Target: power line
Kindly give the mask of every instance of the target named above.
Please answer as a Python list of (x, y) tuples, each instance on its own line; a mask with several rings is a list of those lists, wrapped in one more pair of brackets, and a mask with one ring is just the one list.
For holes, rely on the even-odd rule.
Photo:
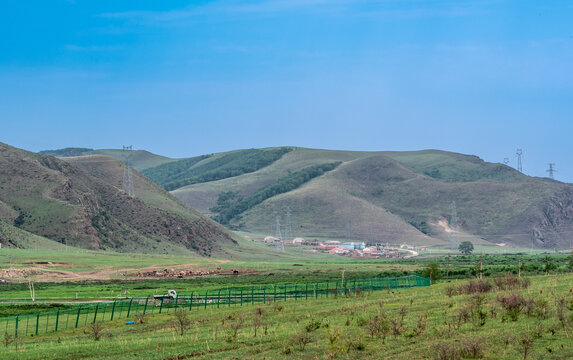
[(123, 181), (122, 185), (123, 189), (129, 196), (134, 197), (134, 186), (131, 171), (130, 164), (130, 160), (132, 148), (132, 145), (129, 146), (123, 146), (123, 153), (125, 161), (124, 160), (125, 165), (124, 170)]

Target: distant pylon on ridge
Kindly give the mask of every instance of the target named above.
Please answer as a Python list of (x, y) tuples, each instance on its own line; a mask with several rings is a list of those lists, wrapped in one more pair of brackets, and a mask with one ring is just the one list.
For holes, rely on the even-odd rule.
[(549, 163), (549, 169), (546, 171), (549, 173), (549, 177), (552, 179), (554, 179), (554, 173), (558, 171), (555, 168), (555, 163)]
[(134, 197), (134, 186), (129, 161), (130, 163), (130, 158), (132, 149), (132, 145), (129, 146), (123, 146), (124, 158), (125, 159), (124, 163), (125, 165), (124, 170), (123, 181), (122, 185), (123, 189), (129, 196)]
[(523, 173), (522, 164), (522, 156), (523, 152), (522, 149), (518, 149), (516, 150), (517, 160), (517, 170), (522, 173)]
[(505, 159), (504, 157), (503, 163), (506, 165), (508, 165), (510, 161), (510, 159), (506, 157)]

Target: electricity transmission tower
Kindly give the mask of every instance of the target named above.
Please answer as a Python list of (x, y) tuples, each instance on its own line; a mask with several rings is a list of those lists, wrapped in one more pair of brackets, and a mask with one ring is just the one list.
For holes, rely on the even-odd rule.
[(290, 240), (294, 239), (294, 237), (292, 233), (291, 220), (291, 211), (289, 206), (287, 206), (286, 209), (286, 216), (284, 230), (284, 237), (285, 239)]
[(510, 159), (506, 157), (503, 161), (504, 165), (508, 165), (510, 161)]
[(450, 248), (453, 249), (457, 249), (459, 246), (459, 242), (457, 234), (458, 230), (458, 226), (457, 213), (455, 200), (453, 200), (451, 204), (451, 209), (450, 230), (450, 235), (449, 233), (450, 241)]
[(552, 179), (554, 179), (554, 172), (556, 172), (555, 167), (554, 169), (555, 164), (553, 163), (549, 163), (548, 166), (549, 164), (549, 169), (546, 171), (549, 173), (549, 177)]
[(347, 220), (346, 225), (346, 241), (349, 242), (350, 240), (350, 234), (351, 224), (350, 220)]
[(123, 179), (123, 183), (122, 185), (123, 189), (129, 196), (134, 197), (134, 186), (131, 172), (130, 163), (129, 165), (132, 148), (131, 144), (130, 146), (123, 146), (124, 159), (125, 159), (124, 163), (125, 163)]
[(275, 238), (276, 236), (275, 242), (275, 246), (277, 251), (282, 251), (284, 250), (284, 246), (281, 231), (280, 218), (277, 214), (276, 218), (275, 231)]
[(522, 156), (523, 152), (522, 149), (518, 149), (516, 150), (517, 160), (517, 170), (522, 173), (523, 173), (522, 164)]

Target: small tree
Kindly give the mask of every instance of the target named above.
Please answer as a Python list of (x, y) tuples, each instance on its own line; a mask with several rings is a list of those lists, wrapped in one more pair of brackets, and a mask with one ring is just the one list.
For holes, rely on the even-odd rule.
[(567, 258), (568, 260), (567, 267), (571, 270), (573, 270), (573, 249), (571, 253)]
[(474, 248), (473, 244), (469, 241), (462, 241), (458, 247), (458, 250), (464, 255), (469, 255), (473, 252)]
[(441, 279), (442, 277), (442, 271), (439, 266), (436, 262), (431, 262), (426, 266), (422, 272), (422, 275), (431, 279), (432, 284), (433, 283)]
[(551, 258), (552, 257), (546, 256), (544, 259), (544, 269), (547, 276), (551, 270), (554, 270), (558, 267), (553, 262)]
[(174, 314), (175, 318), (173, 321), (173, 326), (178, 332), (182, 337), (191, 324), (191, 320), (189, 319), (187, 311), (186, 311), (182, 309), (178, 309)]

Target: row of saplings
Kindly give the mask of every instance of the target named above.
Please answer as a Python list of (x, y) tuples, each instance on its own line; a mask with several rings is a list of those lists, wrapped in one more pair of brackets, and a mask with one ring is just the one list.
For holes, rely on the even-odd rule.
[[(569, 338), (573, 323), (573, 289), (569, 289), (569, 294), (560, 296), (551, 293), (550, 300), (543, 296), (543, 290), (539, 290), (539, 296), (531, 297), (523, 296), (519, 290), (528, 288), (531, 284), (529, 279), (509, 274), (493, 278), (493, 281), (485, 280), (471, 280), (465, 284), (457, 286), (449, 286), (445, 288), (445, 293), (450, 298), (459, 295), (469, 295), (465, 304), (451, 311), (447, 310), (443, 313), (443, 325), (440, 330), (441, 337), (448, 338), (465, 324), (470, 323), (476, 328), (483, 327), (489, 319), (499, 319), (502, 323), (509, 322), (517, 322), (523, 317), (535, 318), (539, 320), (535, 326), (524, 332), (517, 334), (507, 332), (496, 334), (506, 348), (511, 346), (521, 354), (524, 360), (530, 357), (536, 342), (548, 334), (552, 336), (561, 331)], [(435, 346), (436, 358), (442, 360), (466, 358), (483, 358), (485, 354), (485, 340), (482, 336), (463, 340), (459, 343), (449, 341), (440, 343)], [(493, 291), (500, 291), (492, 302), (486, 294)], [(557, 350), (548, 344), (544, 351), (551, 353)], [(453, 302), (449, 302), (449, 308), (453, 308)], [(561, 345), (560, 350), (565, 346)]]
[[(510, 333), (498, 334), (506, 348), (510, 346), (520, 353), (525, 360), (530, 356), (536, 341), (546, 334), (554, 335), (562, 330), (568, 339), (573, 325), (573, 298), (571, 292), (566, 296), (552, 296), (552, 302), (543, 297), (525, 297), (518, 291), (530, 287), (530, 279), (509, 274), (488, 280), (473, 280), (458, 286), (447, 286), (444, 293), (450, 298), (459, 295), (469, 295), (466, 303), (455, 309), (451, 301), (442, 316), (443, 323), (434, 330), (439, 338), (451, 338), (455, 331), (468, 323), (478, 329), (484, 326), (489, 319), (498, 319), (502, 322), (516, 322), (523, 317), (532, 317), (542, 320), (555, 320), (548, 327), (540, 321), (532, 330), (516, 335)], [(383, 302), (378, 302), (378, 312), (368, 318), (355, 316), (358, 309), (364, 310), (369, 304), (347, 307), (342, 307), (338, 310), (346, 319), (344, 326), (348, 327), (354, 324), (363, 329), (371, 339), (380, 339), (384, 344), (387, 336), (413, 338), (424, 334), (427, 329), (427, 316), (421, 313), (410, 326), (405, 325), (409, 306), (401, 306), (393, 317), (384, 310)], [(316, 320), (309, 313), (300, 330), (291, 337), (282, 350), (285, 355), (305, 350), (306, 345), (319, 341), (316, 330), (323, 329), (331, 358), (354, 351), (364, 351), (368, 344), (361, 335), (351, 336), (341, 336), (346, 332), (341, 328), (331, 326), (328, 319)], [(246, 314), (233, 313), (221, 319), (221, 326), (215, 326), (212, 337), (216, 340), (220, 335), (229, 343), (236, 342), (240, 330), (250, 327), (254, 338), (261, 333), (266, 336), (269, 331), (266, 313), (268, 309), (257, 307), (250, 315), (249, 321)], [(482, 336), (472, 336), (457, 342), (441, 342), (434, 345), (435, 358), (442, 360), (485, 357), (486, 341)], [(192, 324), (185, 311), (175, 312), (173, 325), (181, 336)], [(492, 303), (486, 294), (494, 291), (501, 291)], [(279, 312), (284, 309), (284, 304), (276, 303), (272, 311)], [(559, 350), (548, 346), (545, 350), (549, 353)], [(301, 318), (295, 317), (297, 324), (301, 324)], [(411, 307), (414, 300), (410, 300)]]

